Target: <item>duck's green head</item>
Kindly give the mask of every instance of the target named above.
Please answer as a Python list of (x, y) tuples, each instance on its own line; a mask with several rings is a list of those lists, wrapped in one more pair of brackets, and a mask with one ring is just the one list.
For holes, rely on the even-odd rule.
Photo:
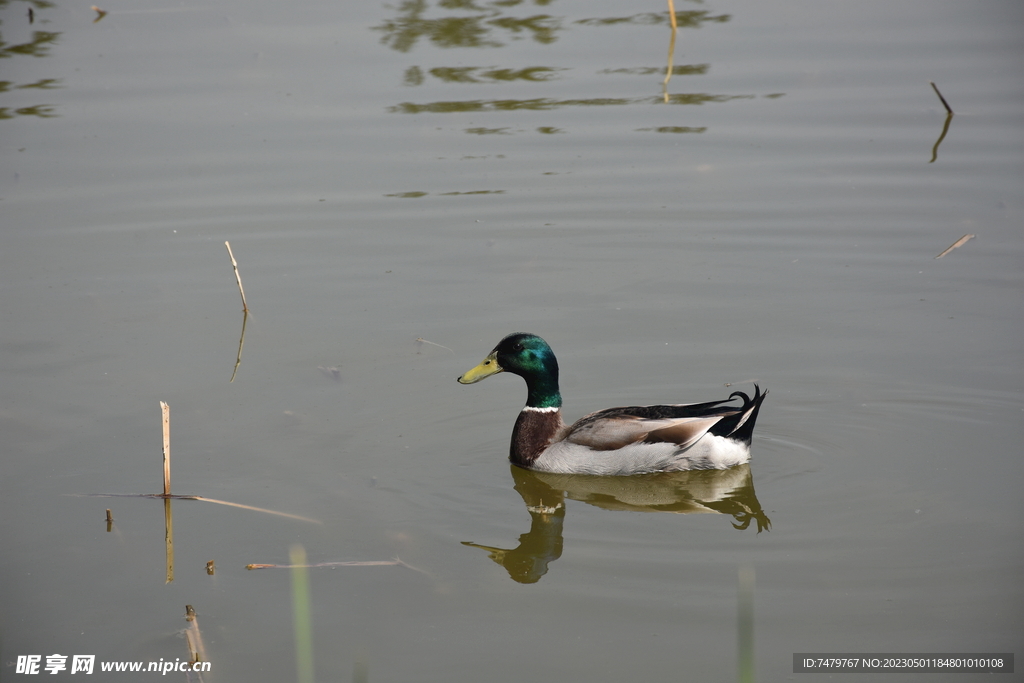
[(561, 407), (561, 399), (558, 386), (558, 366), (557, 361), (549, 345), (541, 338), (533, 334), (515, 333), (505, 337), (482, 362), (457, 379), (461, 384), (470, 384), (478, 382), (489, 376), (502, 372), (508, 372), (519, 375), (526, 380), (529, 394), (526, 406), (542, 408)]

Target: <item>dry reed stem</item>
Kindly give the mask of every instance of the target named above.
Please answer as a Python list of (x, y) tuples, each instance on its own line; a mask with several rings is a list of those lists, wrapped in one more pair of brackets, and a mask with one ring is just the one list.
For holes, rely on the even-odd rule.
[[(243, 322), (240, 339), (236, 361), (231, 378), (230, 378), (229, 383), (233, 383), (235, 377), (241, 361), (241, 356), (244, 343), (244, 339), (248, 314), (248, 310), (243, 310)], [(243, 300), (243, 306), (244, 304), (244, 298)]]
[(170, 458), (169, 427), (170, 413), (168, 404), (161, 400), (160, 405), (162, 413), (163, 446), (162, 450), (163, 456), (163, 492), (165, 496), (170, 495)]
[(225, 245), (229, 254), (232, 264), (238, 287), (240, 292), (243, 305), (243, 311), (248, 312), (248, 309), (243, 287), (240, 279), (240, 275), (238, 270), (238, 266), (228, 241), (225, 241)]
[(943, 257), (953, 250), (963, 245), (971, 239), (977, 235), (971, 234), (966, 234), (945, 250), (934, 258), (938, 259)]

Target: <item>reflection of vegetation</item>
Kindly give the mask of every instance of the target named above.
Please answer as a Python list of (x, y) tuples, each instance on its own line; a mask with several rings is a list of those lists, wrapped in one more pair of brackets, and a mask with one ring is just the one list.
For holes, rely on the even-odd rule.
[(53, 111), (53, 105), (35, 105), (35, 106), (16, 108), (0, 107), (0, 119), (9, 119), (18, 116), (36, 116), (40, 118), (50, 118), (58, 116)]
[[(476, 190), (474, 191), (455, 191), (442, 193), (438, 193), (437, 196), (481, 195), (492, 194), (504, 194), (505, 190)], [(411, 191), (409, 192), (393, 193), (384, 195), (385, 197), (404, 198), (418, 198), (426, 196), (431, 193), (420, 191)]]
[(649, 128), (641, 128), (636, 130), (639, 132), (676, 133), (702, 133), (706, 131), (707, 127), (691, 127), (669, 126), (663, 126), (665, 127)]
[(55, 43), (60, 34), (59, 32), (34, 31), (32, 41), (22, 44), (9, 46), (0, 38), (0, 58), (7, 58), (17, 55), (23, 55), (39, 57), (49, 56), (47, 54), (50, 45)]
[(628, 104), (638, 101), (630, 98), (603, 98), (564, 100), (557, 100), (550, 98), (537, 98), (525, 100), (474, 100), (439, 102), (420, 104), (407, 102), (388, 108), (389, 113), (438, 113), (531, 110), (536, 111), (544, 111), (566, 106), (582, 106)]
[[(661, 97), (644, 97), (642, 98), (599, 98), (558, 100), (551, 98), (538, 98), (522, 100), (511, 99), (499, 100), (472, 100), (437, 102), (422, 104), (407, 102), (387, 108), (390, 113), (438, 113), (531, 110), (536, 111), (547, 111), (568, 106), (598, 106), (638, 104), (663, 102)], [(748, 99), (754, 97), (749, 95), (728, 96), (694, 93), (669, 95), (668, 104), (682, 104), (697, 105), (716, 102), (723, 102), (735, 99)]]
[[(425, 16), (430, 7), (426, 0), (406, 0), (398, 7), (398, 16), (373, 28), (384, 33), (381, 41), (399, 52), (409, 52), (421, 38), (426, 38), (439, 47), (498, 47), (503, 44), (487, 37), (495, 29), (502, 29), (512, 34), (528, 34), (539, 43), (552, 43), (555, 39), (555, 34), (561, 27), (558, 19), (549, 15), (536, 15), (524, 18), (503, 16), (503, 12), (508, 8), (522, 3), (517, 1), (495, 0), (478, 5), (470, 0), (443, 0), (437, 4), (442, 9), (469, 12), (474, 14), (430, 18)], [(535, 4), (547, 4), (536, 0)]]
[(550, 67), (537, 66), (519, 69), (474, 67), (439, 67), (430, 69), (430, 74), (436, 78), (446, 82), (474, 83), (504, 81), (526, 81), (537, 82), (550, 80), (555, 77), (556, 72), (562, 70)]
[[(537, 82), (549, 81), (556, 78), (556, 72), (565, 70), (551, 67), (536, 66), (517, 69), (490, 67), (436, 67), (429, 70), (430, 75), (446, 83), (489, 83), (518, 81)], [(422, 85), (425, 79), (423, 72), (417, 65), (406, 70), (403, 81), (407, 85), (413, 86)]]
[[(753, 99), (754, 95), (735, 95), (731, 96), (723, 95), (711, 95), (700, 93), (681, 93), (669, 95), (666, 103), (671, 104), (676, 104), (699, 105), (710, 103), (719, 103), (739, 99)], [(655, 101), (662, 101), (658, 99)]]
[[(625, 17), (601, 18), (594, 18), (580, 20), (574, 23), (585, 25), (600, 26), (623, 24), (656, 25), (670, 22), (667, 13), (644, 13)], [(707, 22), (716, 22), (723, 23), (731, 20), (731, 15), (724, 15), (712, 16), (706, 11), (689, 11), (685, 12), (676, 12), (677, 27), (696, 28)]]
[(429, 193), (421, 191), (410, 191), (406, 192), (389, 194), (383, 195), (387, 197), (408, 198), (417, 198), (425, 196)]
[[(574, 20), (561, 16), (540, 14), (524, 17), (509, 16), (510, 9), (529, 6), (531, 0), (434, 0), (403, 0), (394, 10), (394, 17), (372, 28), (382, 33), (381, 42), (400, 52), (410, 52), (423, 38), (436, 47), (501, 47), (505, 39), (518, 39), (527, 36), (542, 44), (552, 43), (568, 27), (640, 26), (669, 24), (673, 15), (667, 12), (645, 12), (619, 17), (596, 17)], [(668, 94), (667, 83), (670, 76), (705, 75), (710, 67), (708, 63), (673, 66), (671, 57), (676, 31), (672, 29), (668, 65), (664, 67), (631, 67), (602, 69), (596, 73), (650, 76), (665, 73), (662, 97), (604, 97), (569, 99), (542, 97), (523, 99), (474, 99), (425, 102), (402, 102), (386, 109), (392, 113), (472, 113), (502, 111), (549, 111), (560, 108), (647, 104), (699, 105), (753, 97), (749, 95), (716, 95), (704, 93)], [(403, 74), (403, 84), (418, 87), (431, 78), (449, 84), (541, 83), (558, 80), (565, 68), (546, 66), (530, 66), (523, 68), (501, 68), (493, 66), (409, 66)], [(708, 23), (724, 23), (732, 20), (729, 14), (716, 15), (706, 10), (674, 12), (675, 24), (685, 28), (699, 28)], [(466, 133), (480, 135), (507, 135), (524, 131), (506, 127), (477, 127), (465, 129)], [(706, 128), (674, 126), (639, 130), (669, 133), (702, 133)], [(536, 128), (542, 134), (561, 133), (560, 128)], [(532, 6), (550, 5), (554, 0), (532, 0)]]
[[(48, 57), (50, 47), (56, 43), (61, 34), (59, 32), (33, 31), (31, 41), (9, 46), (0, 34), (0, 59), (8, 59), (14, 57)], [(56, 117), (53, 106), (48, 104), (37, 104), (32, 106), (16, 107), (0, 107), (0, 119), (9, 119), (18, 116), (34, 116), (42, 118)], [(61, 87), (60, 79), (44, 78), (31, 83), (17, 85), (10, 81), (0, 81), (0, 93), (26, 89), (47, 90)], [(44, 0), (30, 0), (27, 20), (31, 23), (35, 21), (34, 10), (43, 10), (53, 7), (54, 3)], [(8, 0), (0, 0), (0, 11), (8, 6)]]
[[(479, 4), (470, 0), (441, 0), (436, 3), (438, 9), (462, 12), (459, 16), (428, 17), (427, 13), (431, 8), (427, 0), (405, 0), (397, 9), (396, 18), (387, 20), (373, 29), (384, 33), (381, 42), (400, 52), (410, 52), (421, 38), (425, 38), (438, 47), (499, 47), (504, 44), (491, 35), (500, 29), (515, 40), (527, 35), (538, 43), (549, 44), (557, 41), (557, 33), (563, 29), (563, 18), (545, 14), (537, 14), (525, 17), (506, 16), (504, 12), (513, 7), (524, 4), (523, 0), (493, 0)], [(605, 26), (622, 24), (653, 25), (669, 23), (669, 14), (652, 12), (621, 17), (591, 18), (575, 21), (578, 25)], [(696, 28), (707, 22), (728, 22), (731, 15), (713, 15), (705, 10), (676, 12), (676, 24), (681, 27)], [(551, 0), (533, 0), (535, 5), (548, 5)]]
[[(637, 67), (633, 68), (604, 69), (597, 73), (604, 74), (652, 75), (655, 74), (663, 74), (665, 71), (665, 67)], [(677, 65), (672, 68), (671, 75), (705, 75), (711, 65), (706, 64), (686, 65)]]

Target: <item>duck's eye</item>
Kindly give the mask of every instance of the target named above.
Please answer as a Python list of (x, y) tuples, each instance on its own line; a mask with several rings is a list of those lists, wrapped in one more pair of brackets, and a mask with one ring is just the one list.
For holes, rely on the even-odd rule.
[(523, 346), (521, 343), (518, 343), (514, 344), (513, 349), (516, 351), (521, 351), (523, 350)]

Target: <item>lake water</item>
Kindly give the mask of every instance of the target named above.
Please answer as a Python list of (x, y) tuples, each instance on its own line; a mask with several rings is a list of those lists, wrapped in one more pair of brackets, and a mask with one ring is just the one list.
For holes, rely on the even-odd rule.
[[(1024, 266), (1024, 5), (1017, 2), (682, 2), (674, 45), (665, 5), (596, 1), (103, 3), (104, 15), (67, 2), (0, 2), (0, 458), (0, 680), (16, 680), (19, 656), (96, 655), (96, 680), (127, 680), (99, 670), (99, 662), (186, 660), (185, 605), (194, 606), (211, 666), (207, 681), (296, 680), (291, 573), (284, 569), (246, 570), (248, 563), (289, 564), (289, 548), (300, 543), (312, 563), (403, 561), (309, 569), (316, 680), (391, 681), (820, 681), (830, 674), (793, 674), (794, 652), (1014, 653), (1024, 632)], [(534, 476), (507, 465), (508, 437), (526, 392), (516, 376), (467, 387), (454, 381), (511, 331), (540, 333), (559, 355), (566, 418), (617, 405), (716, 400), (756, 382), (770, 390), (754, 434), (751, 465), (734, 471), (621, 479)], [(173, 500), (173, 566), (168, 567), (164, 503), (150, 498), (86, 496), (161, 492), (161, 400), (171, 405), (172, 490), (302, 516), (312, 522), (192, 500)], [(963, 681), (965, 674), (846, 674), (842, 680)], [(224, 241), (231, 241), (250, 310), (237, 369), (244, 314)], [(956, 114), (951, 119), (928, 81), (934, 81)], [(935, 259), (965, 234), (977, 237)]]

